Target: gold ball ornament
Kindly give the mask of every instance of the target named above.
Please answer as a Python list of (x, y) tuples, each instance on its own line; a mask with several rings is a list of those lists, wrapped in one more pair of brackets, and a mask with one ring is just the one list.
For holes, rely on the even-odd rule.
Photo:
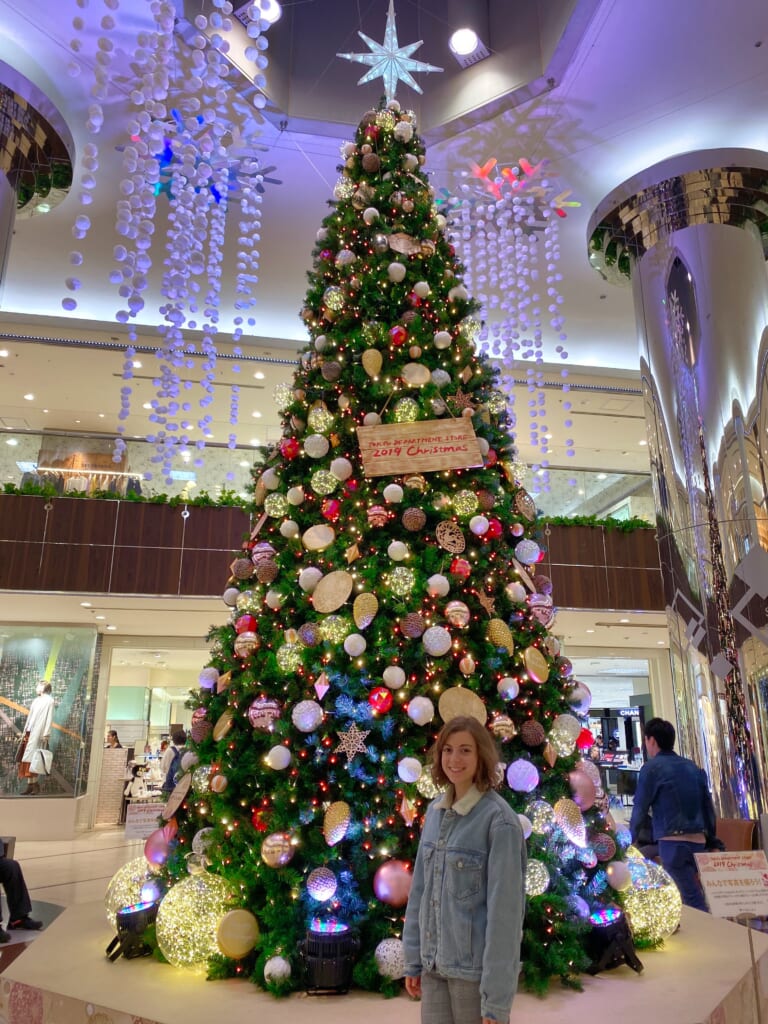
[(257, 920), (251, 912), (245, 909), (235, 909), (225, 914), (219, 922), (216, 935), (217, 944), (220, 951), (223, 955), (232, 959), (240, 959), (248, 954), (255, 946), (260, 934)]
[(233, 896), (230, 886), (220, 877), (206, 873), (187, 877), (172, 887), (160, 903), (156, 921), (156, 932), (159, 947), (165, 958), (176, 967), (203, 969), (210, 958), (219, 952), (216, 937), (220, 919), (228, 912)]
[(353, 604), (353, 618), (358, 629), (366, 629), (373, 621), (377, 613), (379, 606), (378, 600), (374, 594), (370, 593), (364, 593), (357, 596)]
[(508, 625), (502, 619), (494, 618), (489, 621), (486, 634), (488, 639), (494, 646), (505, 648), (511, 656), (515, 648), (514, 638)]
[(523, 653), (523, 660), (526, 671), (533, 682), (538, 683), (542, 683), (546, 682), (549, 676), (549, 665), (543, 654), (536, 647), (528, 646)]
[(323, 832), (326, 843), (332, 847), (344, 839), (347, 833), (351, 819), (351, 808), (345, 801), (335, 801), (328, 808), (324, 815)]
[(580, 809), (573, 800), (566, 798), (561, 798), (554, 804), (554, 811), (555, 821), (573, 844), (582, 848), (586, 846), (586, 827)]
[(630, 871), (633, 877), (633, 886), (622, 891), (621, 902), (630, 920), (634, 937), (638, 940), (655, 945), (672, 935), (679, 926), (682, 908), (682, 900), (678, 889), (670, 877), (660, 866), (644, 860), (642, 872), (636, 872), (634, 865), (630, 863)]
[(232, 728), (234, 717), (233, 709), (227, 708), (222, 714), (214, 725), (213, 734), (214, 741), (218, 742), (226, 736)]
[(484, 703), (480, 697), (469, 688), (462, 686), (454, 686), (444, 691), (440, 697), (438, 704), (438, 711), (442, 720), (447, 722), (456, 717), (466, 716), (476, 718), (483, 726), (487, 720), (487, 711)]

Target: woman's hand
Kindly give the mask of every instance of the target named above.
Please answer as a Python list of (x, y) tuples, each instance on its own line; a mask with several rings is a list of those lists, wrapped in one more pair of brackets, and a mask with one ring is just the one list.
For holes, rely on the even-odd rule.
[(406, 990), (409, 996), (415, 999), (421, 998), (421, 976), (415, 976), (411, 977), (405, 977), (405, 984)]

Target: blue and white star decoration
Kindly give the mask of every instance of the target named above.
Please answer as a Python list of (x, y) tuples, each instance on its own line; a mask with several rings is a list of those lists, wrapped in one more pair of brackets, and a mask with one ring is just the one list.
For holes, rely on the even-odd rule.
[(394, 5), (394, 0), (390, 0), (388, 11), (384, 43), (379, 44), (363, 33), (357, 32), (360, 37), (370, 49), (371, 53), (337, 53), (338, 57), (367, 65), (372, 69), (359, 78), (358, 85), (372, 81), (381, 76), (384, 83), (387, 101), (394, 100), (398, 81), (402, 81), (417, 92), (422, 94), (422, 89), (410, 73), (411, 71), (426, 72), (440, 72), (445, 69), (417, 60), (411, 59), (411, 55), (422, 45), (423, 40), (400, 47), (398, 43)]

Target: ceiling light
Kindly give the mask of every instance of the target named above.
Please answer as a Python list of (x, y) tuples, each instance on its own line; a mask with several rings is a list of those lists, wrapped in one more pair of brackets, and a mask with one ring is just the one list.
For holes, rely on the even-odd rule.
[(648, 442), (646, 441), (648, 440), (641, 440), (637, 443), (641, 446), (646, 446)]
[(664, 645), (665, 643), (665, 641), (663, 640), (659, 640), (655, 643), (657, 643), (657, 645)]
[(85, 601), (80, 603), (81, 607), (86, 608), (91, 608), (93, 603)]
[(138, 360), (133, 360), (132, 365), (133, 369), (138, 369), (142, 368), (143, 364)]
[(259, 411), (253, 411), (251, 415), (252, 415), (253, 418), (261, 418), (263, 414)]
[(253, 375), (255, 379), (260, 380), (266, 379), (265, 378), (265, 374), (261, 371), (256, 371)]
[(23, 396), (25, 400), (29, 401), (33, 401), (35, 397), (33, 393), (28, 393)]
[(254, 14), (256, 15), (256, 19), (260, 18), (265, 20), (271, 25), (275, 23), (280, 19), (282, 12), (281, 4), (276, 0), (259, 0), (259, 2), (253, 4)]
[(473, 52), (477, 47), (479, 39), (475, 31), (470, 28), (462, 28), (455, 31), (451, 36), (449, 41), (449, 45), (454, 54), (465, 56)]
[(146, 402), (142, 404), (142, 408), (146, 410), (151, 410), (152, 406), (151, 402)]
[(249, 442), (249, 444), (253, 447), (259, 447), (262, 443), (260, 439), (258, 438), (251, 438)]
[(43, 413), (47, 413), (46, 414), (50, 411), (47, 409), (43, 409)]
[(99, 413), (99, 418), (105, 418), (105, 414), (101, 413)]
[(607, 474), (603, 473), (599, 473), (598, 475), (597, 473), (597, 479), (602, 481), (606, 479), (607, 478)]
[(14, 438), (10, 438), (6, 440), (6, 444), (10, 446), (17, 446), (18, 444), (18, 440)]
[(117, 626), (113, 625), (108, 625), (107, 624), (106, 629), (110, 631), (115, 631), (117, 628)]
[(106, 616), (102, 615), (96, 615), (95, 618), (97, 620), (105, 620), (106, 618)]
[(250, 464), (247, 460), (243, 460), (239, 462), (239, 466), (242, 468), (250, 468)]
[(625, 624), (630, 622), (630, 619), (628, 618), (621, 618), (619, 621), (620, 623)]
[(595, 630), (590, 628), (591, 629), (586, 629), (585, 631), (587, 634), (591, 634), (595, 633)]
[(8, 357), (9, 353), (10, 352), (6, 349), (0, 349), (0, 358), (4, 358)]

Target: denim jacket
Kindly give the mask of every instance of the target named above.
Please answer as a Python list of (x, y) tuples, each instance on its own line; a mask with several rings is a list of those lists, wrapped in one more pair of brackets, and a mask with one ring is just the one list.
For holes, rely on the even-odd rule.
[(653, 836), (654, 840), (672, 836), (696, 833), (715, 835), (715, 815), (706, 774), (690, 760), (680, 756), (673, 751), (660, 751), (645, 763), (639, 774), (630, 824), (630, 830), (634, 839), (646, 814), (651, 811)]
[(431, 803), (426, 813), (406, 914), (403, 938), (407, 976), (416, 976), (431, 970), (445, 977), (479, 981), (482, 1016), (506, 1022), (517, 987), (520, 964), (520, 947), (525, 903), (524, 880), (526, 865), (525, 842), (517, 815), (497, 792), (489, 791), (481, 793), (473, 786), (462, 799), (452, 802), (452, 788)]

